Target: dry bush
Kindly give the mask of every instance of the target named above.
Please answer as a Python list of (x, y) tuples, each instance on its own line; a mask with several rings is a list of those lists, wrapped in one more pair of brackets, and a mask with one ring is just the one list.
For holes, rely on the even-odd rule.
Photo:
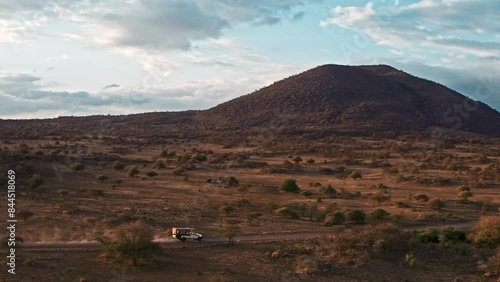
[(345, 214), (344, 213), (339, 211), (340, 212), (331, 213), (325, 216), (324, 222), (325, 226), (329, 226), (343, 224), (346, 220)]
[(369, 255), (361, 238), (359, 233), (354, 232), (350, 234), (343, 232), (344, 233), (339, 233), (332, 237), (332, 241), (330, 245), (330, 254), (327, 259), (328, 262), (343, 266), (348, 265), (362, 266), (369, 259)]
[(497, 248), (496, 253), (496, 254), (491, 257), (486, 261), (480, 261), (479, 264), (479, 268), (483, 271), (485, 272), (485, 276), (487, 276), (500, 275), (500, 248)]
[(411, 236), (409, 233), (401, 231), (399, 227), (394, 224), (390, 223), (386, 223), (375, 226), (371, 228), (366, 228), (363, 232), (361, 237), (368, 245), (373, 246), (373, 251), (378, 254), (396, 252), (401, 251), (407, 248), (408, 242)]
[(429, 209), (436, 211), (439, 211), (443, 209), (445, 205), (443, 201), (437, 198), (434, 198), (430, 200), (427, 205), (428, 205)]
[(478, 247), (482, 248), (486, 247), (492, 249), (500, 247), (500, 216), (485, 216), (480, 218), (479, 222), (473, 229), (473, 231), (470, 237), (474, 244)]
[(300, 274), (314, 275), (320, 272), (322, 268), (322, 264), (320, 260), (313, 256), (303, 255), (296, 258), (296, 264), (295, 273)]

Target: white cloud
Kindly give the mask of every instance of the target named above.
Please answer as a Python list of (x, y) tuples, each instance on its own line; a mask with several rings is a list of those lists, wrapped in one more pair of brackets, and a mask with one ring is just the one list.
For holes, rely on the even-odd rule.
[[(422, 0), (416, 3), (405, 6), (386, 7), (374, 8), (371, 2), (364, 7), (338, 6), (331, 10), (332, 17), (320, 22), (324, 26), (335, 25), (365, 34), (373, 40), (375, 44), (393, 47), (430, 46), (467, 53), (479, 57), (500, 56), (500, 43), (493, 38), (500, 32), (500, 25), (492, 23), (498, 22), (498, 12), (500, 8), (500, 1), (492, 0), (484, 0), (479, 5), (476, 1), (468, 0)], [(482, 38), (477, 38), (478, 30), (481, 30)]]
[(348, 28), (355, 24), (360, 22), (364, 22), (370, 19), (376, 13), (373, 9), (373, 3), (369, 2), (363, 7), (349, 7), (337, 6), (331, 10), (332, 17), (326, 20), (321, 21), (320, 25), (325, 27), (332, 24), (337, 25), (341, 27)]

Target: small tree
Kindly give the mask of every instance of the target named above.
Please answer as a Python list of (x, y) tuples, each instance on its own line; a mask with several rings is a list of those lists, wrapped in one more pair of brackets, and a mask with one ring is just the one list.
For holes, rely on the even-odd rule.
[(234, 244), (233, 239), (235, 236), (239, 234), (240, 230), (240, 229), (239, 225), (240, 221), (232, 219), (228, 219), (224, 221), (223, 232), (223, 236), (227, 238), (228, 238), (228, 244), (230, 245)]
[(112, 166), (113, 169), (118, 170), (122, 170), (126, 167), (125, 166), (121, 161), (115, 161)]
[(318, 209), (318, 207), (317, 203), (312, 203), (308, 205), (307, 208), (306, 212), (310, 220), (312, 221), (314, 216), (316, 213)]
[(373, 202), (374, 200), (380, 207), (381, 203), (382, 203), (390, 200), (390, 196), (389, 195), (381, 194), (375, 194), (372, 198)]
[(74, 163), (71, 167), (71, 168), (76, 174), (79, 170), (80, 171), (84, 170), (85, 166), (83, 163), (76, 162), (78, 163)]
[(128, 174), (129, 177), (133, 177), (137, 175), (138, 173), (139, 175), (139, 170), (135, 167), (133, 167), (129, 169)]
[(354, 210), (350, 212), (349, 212), (348, 216), (349, 220), (355, 223), (356, 224), (363, 224), (365, 223), (366, 215), (363, 211), (359, 210)]
[(300, 189), (298, 185), (296, 184), (296, 180), (292, 179), (288, 179), (284, 180), (280, 188), (282, 191), (289, 192), (296, 192), (300, 191)]
[(248, 221), (249, 225), (252, 225), (252, 221), (257, 219), (262, 216), (262, 213), (254, 212), (252, 213), (248, 213), (246, 217)]
[(237, 190), (241, 197), (241, 199), (244, 199), (245, 194), (248, 193), (248, 186), (246, 185), (242, 185), (238, 187)]
[(34, 174), (28, 181), (28, 185), (30, 189), (35, 189), (42, 185), (44, 182), (44, 181), (40, 175), (36, 174)]
[(121, 260), (130, 260), (134, 266), (137, 266), (140, 261), (148, 259), (153, 255), (162, 252), (158, 243), (153, 242), (153, 238), (154, 238), (152, 229), (147, 225), (141, 222), (136, 222), (121, 226), (117, 229), (113, 239), (110, 240), (98, 239), (103, 245), (104, 253), (105, 257)]

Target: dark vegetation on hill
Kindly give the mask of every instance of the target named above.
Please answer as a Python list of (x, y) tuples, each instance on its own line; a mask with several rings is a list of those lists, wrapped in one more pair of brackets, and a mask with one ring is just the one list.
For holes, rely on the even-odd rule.
[(32, 120), (0, 120), (0, 135), (16, 138), (37, 138), (45, 136), (145, 137), (209, 138), (215, 141), (228, 134), (235, 137), (244, 138), (258, 134), (269, 134), (279, 136), (303, 135), (308, 139), (328, 136), (332, 134), (359, 135), (367, 136), (384, 134), (398, 135), (408, 132), (424, 132), (431, 128), (441, 128), (449, 130), (500, 136), (500, 113), (481, 102), (475, 102), (456, 92), (439, 84), (413, 76), (385, 65), (369, 66), (354, 66), (324, 65), (274, 83), (253, 93), (232, 100), (205, 111), (163, 112), (116, 116), (62, 117), (54, 119)]

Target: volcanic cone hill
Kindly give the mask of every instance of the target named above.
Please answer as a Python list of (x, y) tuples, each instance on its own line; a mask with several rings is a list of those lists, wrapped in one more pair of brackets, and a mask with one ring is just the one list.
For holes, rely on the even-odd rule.
[(248, 95), (240, 97), (199, 113), (203, 121), (228, 129), (245, 129), (255, 127), (265, 127), (326, 128), (341, 132), (371, 133), (381, 131), (422, 131), (429, 127), (434, 126), (494, 135), (500, 135), (500, 114), (485, 104), (473, 101), (455, 91), (434, 82), (415, 77), (386, 65), (364, 66), (323, 65), (277, 82)]

